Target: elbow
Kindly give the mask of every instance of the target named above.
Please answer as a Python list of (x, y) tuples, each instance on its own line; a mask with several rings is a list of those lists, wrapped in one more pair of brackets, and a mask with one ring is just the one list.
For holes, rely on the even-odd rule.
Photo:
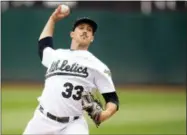
[(116, 111), (120, 110), (119, 109), (119, 100), (117, 95), (116, 92), (110, 92), (112, 93), (107, 93), (103, 94), (104, 99), (105, 99), (106, 104), (110, 104), (108, 103), (113, 104), (112, 107), (113, 105)]
[(114, 113), (118, 111), (119, 109), (119, 102), (117, 101), (113, 102), (115, 101), (111, 101), (106, 104), (112, 104), (110, 105), (111, 107), (111, 111), (112, 109)]
[(119, 99), (118, 98), (113, 102), (116, 106), (116, 111), (120, 110), (119, 109)]

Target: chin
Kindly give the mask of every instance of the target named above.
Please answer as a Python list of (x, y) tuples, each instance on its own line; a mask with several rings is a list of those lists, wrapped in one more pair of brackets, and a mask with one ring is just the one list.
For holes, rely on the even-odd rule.
[(80, 45), (83, 46), (87, 46), (91, 43), (87, 42), (80, 42)]

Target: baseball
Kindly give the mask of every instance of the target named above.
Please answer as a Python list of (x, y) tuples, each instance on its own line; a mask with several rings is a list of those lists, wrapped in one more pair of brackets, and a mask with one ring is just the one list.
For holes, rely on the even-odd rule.
[(68, 12), (69, 8), (67, 5), (61, 5), (61, 13), (65, 13)]

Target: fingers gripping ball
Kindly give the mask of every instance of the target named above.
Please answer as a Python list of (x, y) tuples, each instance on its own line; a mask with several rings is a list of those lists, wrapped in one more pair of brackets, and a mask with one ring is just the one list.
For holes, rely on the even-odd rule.
[(51, 17), (51, 19), (55, 22), (56, 22), (66, 17), (70, 14), (70, 8), (68, 6), (64, 5), (59, 5), (52, 14)]
[(85, 110), (88, 114), (92, 120), (93, 120), (97, 127), (100, 125), (100, 120), (99, 122), (100, 115), (103, 110), (102, 108), (102, 104), (97, 100), (95, 99), (91, 93), (87, 92), (83, 92), (82, 97), (82, 104), (83, 110)]
[(70, 10), (68, 6), (66, 5), (61, 5), (61, 13), (65, 13), (69, 11)]

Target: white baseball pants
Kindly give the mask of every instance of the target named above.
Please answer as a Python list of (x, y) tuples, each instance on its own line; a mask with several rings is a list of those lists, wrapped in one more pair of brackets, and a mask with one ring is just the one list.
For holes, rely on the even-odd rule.
[(85, 116), (80, 116), (79, 119), (73, 120), (74, 119), (70, 120), (68, 123), (61, 123), (53, 120), (49, 118), (42, 113), (37, 109), (36, 109), (33, 117), (29, 122), (26, 127), (24, 132), (23, 135), (30, 135), (43, 134), (48, 135), (46, 134), (55, 135), (76, 134), (83, 135), (81, 134), (87, 135), (89, 134), (88, 127), (88, 125), (84, 117)]

